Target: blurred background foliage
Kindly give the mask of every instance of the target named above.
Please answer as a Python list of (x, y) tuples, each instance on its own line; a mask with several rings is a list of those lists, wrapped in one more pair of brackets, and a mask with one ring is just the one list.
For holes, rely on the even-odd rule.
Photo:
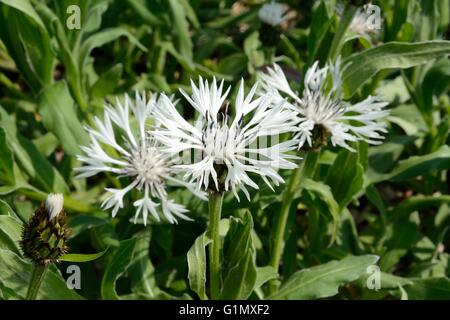
[[(271, 53), (260, 41), (258, 11), (264, 1), (192, 0), (0, 0), (0, 297), (7, 299), (24, 297), (26, 281), (21, 275), (31, 268), (21, 257), (17, 244), (21, 226), (49, 192), (63, 192), (73, 231), (70, 243), (73, 252), (91, 253), (110, 249), (99, 261), (82, 264), (82, 288), (76, 292), (66, 289), (64, 282), (66, 263), (53, 267), (41, 292), (42, 298), (145, 298), (197, 298), (198, 291), (189, 285), (186, 253), (204, 231), (207, 221), (207, 205), (183, 190), (174, 189), (173, 194), (189, 208), (195, 221), (176, 225), (154, 224), (147, 228), (128, 222), (134, 214), (132, 206), (126, 206), (115, 219), (99, 208), (105, 186), (120, 186), (122, 181), (109, 175), (77, 180), (73, 178), (73, 168), (79, 165), (75, 157), (89, 140), (83, 126), (91, 123), (93, 116), (102, 114), (105, 101), (114, 102), (115, 97), (137, 90), (178, 94), (179, 87), (189, 91), (189, 79), (220, 77), (232, 84), (244, 77), (249, 85), (256, 81), (258, 72), (264, 71)], [(338, 55), (351, 64), (344, 74), (344, 90), (348, 99), (355, 102), (375, 93), (390, 103), (389, 132), (384, 144), (370, 148), (364, 143), (357, 144), (357, 154), (329, 147), (321, 153), (318, 165), (305, 182), (304, 190), (294, 197), (282, 265), (282, 279), (286, 280), (297, 271), (351, 255), (374, 254), (381, 257), (378, 263), (383, 274), (381, 290), (367, 290), (363, 278), (340, 287), (339, 292), (322, 292), (317, 288), (305, 295), (301, 292), (279, 298), (310, 298), (332, 296), (345, 299), (375, 299), (408, 297), (412, 299), (450, 298), (449, 229), (450, 224), (449, 187), (450, 150), (449, 146), (450, 114), (449, 86), (450, 82), (449, 38), (450, 0), (372, 1), (381, 8), (382, 29), (370, 34), (360, 34), (347, 30), (336, 47), (332, 48), (342, 19), (335, 1), (293, 1), (284, 1), (292, 10), (274, 54), (292, 82), (300, 84), (304, 71), (317, 59), (323, 64)], [(224, 226), (236, 224), (236, 229), (250, 227), (245, 251), (256, 259), (252, 265), (256, 275), (252, 290), (239, 298), (265, 298), (263, 283), (274, 277), (274, 271), (266, 267), (271, 244), (273, 219), (279, 210), (283, 185), (273, 192), (260, 183), (261, 189), (252, 191), (252, 202), (225, 197), (224, 212)], [(66, 11), (71, 4), (79, 6), (81, 13), (81, 30), (68, 30), (66, 23), (71, 14)], [(193, 108), (179, 104), (186, 118), (193, 118)], [(336, 291), (341, 283), (334, 279), (332, 284)]]

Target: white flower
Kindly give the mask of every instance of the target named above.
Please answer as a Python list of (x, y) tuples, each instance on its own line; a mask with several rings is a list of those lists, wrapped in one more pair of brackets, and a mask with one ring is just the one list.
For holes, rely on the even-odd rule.
[(63, 209), (64, 199), (62, 194), (58, 193), (54, 194), (51, 194), (47, 195), (45, 202), (45, 209), (49, 216), (50, 221), (51, 220), (58, 216), (62, 210)]
[[(199, 113), (196, 123), (192, 125), (180, 116), (171, 100), (163, 95), (154, 111), (155, 119), (161, 124), (161, 128), (155, 130), (154, 135), (162, 144), (167, 146), (167, 152), (181, 152), (194, 153), (194, 160), (188, 163), (176, 166), (181, 170), (185, 172), (185, 176), (202, 188), (206, 189), (210, 187), (218, 189), (231, 190), (239, 201), (236, 188), (241, 189), (249, 199), (249, 195), (246, 185), (258, 189), (258, 185), (249, 177), (248, 173), (254, 173), (261, 176), (266, 183), (271, 186), (269, 179), (276, 185), (284, 181), (276, 169), (292, 169), (297, 166), (287, 160), (296, 157), (285, 153), (295, 148), (297, 142), (291, 140), (281, 143), (273, 143), (269, 146), (262, 145), (268, 136), (275, 137), (282, 133), (293, 131), (298, 120), (294, 112), (283, 107), (284, 102), (280, 105), (273, 105), (273, 101), (268, 95), (253, 99), (258, 85), (253, 86), (248, 95), (244, 97), (244, 84), (242, 80), (235, 101), (235, 115), (233, 119), (227, 115), (228, 105), (222, 110), (230, 88), (223, 93), (223, 79), (219, 86), (214, 78), (210, 86), (207, 81), (200, 78), (198, 87), (191, 80), (192, 96), (181, 90), (182, 94)], [(223, 181), (223, 186), (219, 186), (219, 181)]]
[[(381, 28), (382, 20), (379, 7), (370, 3), (369, 3), (357, 8), (348, 29), (353, 32), (366, 37), (371, 33), (375, 33)], [(335, 8), (339, 16), (343, 16), (345, 7), (343, 3), (337, 3)]]
[(300, 120), (295, 137), (299, 140), (299, 149), (306, 143), (309, 147), (313, 146), (313, 134), (315, 129), (323, 129), (331, 135), (331, 141), (333, 145), (338, 145), (352, 151), (356, 151), (347, 143), (362, 140), (372, 144), (380, 144), (383, 137), (382, 133), (386, 132), (386, 125), (378, 121), (388, 116), (388, 111), (382, 109), (388, 104), (375, 97), (370, 96), (361, 102), (352, 105), (341, 100), (342, 81), (341, 76), (341, 61), (339, 56), (335, 64), (330, 64), (321, 69), (316, 61), (307, 71), (305, 76), (303, 96), (299, 97), (290, 86), (281, 68), (277, 65), (269, 69), (267, 74), (260, 74), (263, 81), (264, 92), (274, 95), (278, 101), (284, 98), (281, 93), (287, 94), (290, 103), (290, 107), (298, 113)]
[(285, 5), (277, 3), (273, 1), (273, 2), (266, 4), (263, 5), (260, 9), (258, 13), (258, 15), (261, 21), (272, 26), (277, 26), (281, 24), (285, 19), (285, 12), (287, 11), (287, 7)]
[(370, 33), (375, 31), (375, 30), (368, 21), (367, 9), (367, 5), (362, 7), (358, 8), (350, 24), (349, 29), (352, 31), (361, 35), (366, 35)]
[[(147, 102), (145, 96), (136, 93), (136, 100), (134, 105), (126, 94), (124, 104), (117, 99), (115, 106), (106, 106), (103, 121), (96, 117), (94, 119), (97, 129), (86, 127), (90, 135), (91, 142), (90, 146), (81, 147), (85, 154), (76, 157), (86, 165), (75, 169), (80, 178), (89, 177), (102, 172), (109, 172), (115, 174), (119, 177), (131, 177), (131, 183), (124, 188), (120, 189), (105, 188), (109, 193), (108, 198), (101, 205), (106, 210), (112, 208), (112, 216), (116, 216), (119, 209), (123, 208), (123, 198), (130, 191), (135, 188), (141, 191), (142, 198), (132, 203), (136, 208), (135, 223), (141, 212), (146, 225), (149, 212), (159, 222), (161, 213), (170, 223), (177, 223), (176, 218), (192, 220), (183, 214), (187, 211), (183, 206), (174, 204), (168, 197), (166, 186), (170, 184), (187, 187), (197, 195), (205, 199), (205, 194), (195, 191), (192, 185), (177, 178), (177, 173), (174, 165), (177, 159), (174, 155), (163, 150), (158, 142), (151, 136), (146, 127), (149, 118), (151, 106), (156, 104), (156, 95), (152, 95), (151, 99)], [(105, 151), (101, 144), (113, 149), (114, 153)], [(130, 119), (130, 109), (132, 113), (132, 119)], [(156, 209), (161, 205), (160, 211)], [(132, 127), (135, 122), (136, 126)]]

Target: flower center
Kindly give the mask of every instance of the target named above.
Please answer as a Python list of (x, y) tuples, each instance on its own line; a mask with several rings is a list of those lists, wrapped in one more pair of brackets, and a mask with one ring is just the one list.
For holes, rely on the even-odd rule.
[(319, 91), (312, 91), (307, 90), (305, 93), (305, 109), (304, 114), (307, 118), (313, 120), (317, 124), (326, 124), (327, 122), (336, 118), (341, 114), (345, 112), (345, 107), (341, 106), (341, 102), (339, 99), (335, 100), (330, 95), (326, 96)]
[(137, 176), (139, 182), (137, 187), (140, 189), (146, 184), (150, 186), (154, 186), (156, 184), (162, 184), (164, 181), (163, 177), (167, 172), (166, 161), (154, 146), (149, 146), (132, 152), (131, 166), (128, 171), (128, 175)]
[(218, 122), (213, 122), (207, 125), (203, 132), (202, 139), (204, 156), (208, 156), (213, 158), (215, 164), (222, 164), (233, 159), (236, 154), (238, 143), (237, 137), (240, 129), (239, 126), (229, 127), (225, 120)]

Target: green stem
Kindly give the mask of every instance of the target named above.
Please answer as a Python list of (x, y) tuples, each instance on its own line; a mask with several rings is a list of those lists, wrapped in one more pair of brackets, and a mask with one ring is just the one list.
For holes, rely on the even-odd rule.
[[(305, 178), (310, 177), (314, 171), (317, 161), (319, 152), (310, 152), (304, 153), (305, 156), (300, 165), (294, 171), (288, 182), (288, 186), (283, 195), (282, 204), (280, 212), (276, 219), (275, 226), (275, 233), (271, 256), (269, 265), (278, 271), (284, 247), (284, 240), (286, 227), (293, 198), (295, 194), (300, 188), (302, 179)], [(277, 290), (278, 286), (277, 280), (272, 280), (269, 284), (269, 292), (272, 294)]]
[(209, 245), (209, 259), (210, 281), (210, 297), (214, 300), (218, 298), (220, 291), (220, 249), (221, 245), (220, 241), (219, 226), (221, 216), (223, 197), (223, 193), (213, 191), (209, 191), (209, 220), (208, 235), (213, 242)]
[(26, 297), (26, 300), (36, 300), (37, 295), (46, 273), (48, 269), (48, 266), (38, 265), (33, 265), (33, 269), (28, 289)]
[(354, 6), (347, 3), (344, 10), (344, 14), (341, 19), (338, 27), (332, 41), (330, 49), (328, 55), (328, 60), (334, 61), (338, 55), (341, 49), (342, 44), (342, 40), (343, 40), (346, 32), (351, 23), (354, 16), (358, 8)]
[(275, 58), (276, 51), (276, 47), (270, 47), (266, 49), (266, 58), (268, 65), (272, 66), (274, 62)]

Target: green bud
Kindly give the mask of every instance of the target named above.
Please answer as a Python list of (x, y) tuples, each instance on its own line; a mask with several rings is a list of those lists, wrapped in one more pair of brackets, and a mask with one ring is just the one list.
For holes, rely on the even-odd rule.
[(68, 252), (67, 240), (70, 234), (70, 230), (67, 226), (67, 216), (63, 208), (63, 196), (60, 194), (49, 194), (45, 202), (33, 214), (29, 222), (24, 225), (21, 242), (21, 246), (25, 257), (29, 259), (35, 264), (47, 266), (52, 263), (56, 263), (61, 256)]

